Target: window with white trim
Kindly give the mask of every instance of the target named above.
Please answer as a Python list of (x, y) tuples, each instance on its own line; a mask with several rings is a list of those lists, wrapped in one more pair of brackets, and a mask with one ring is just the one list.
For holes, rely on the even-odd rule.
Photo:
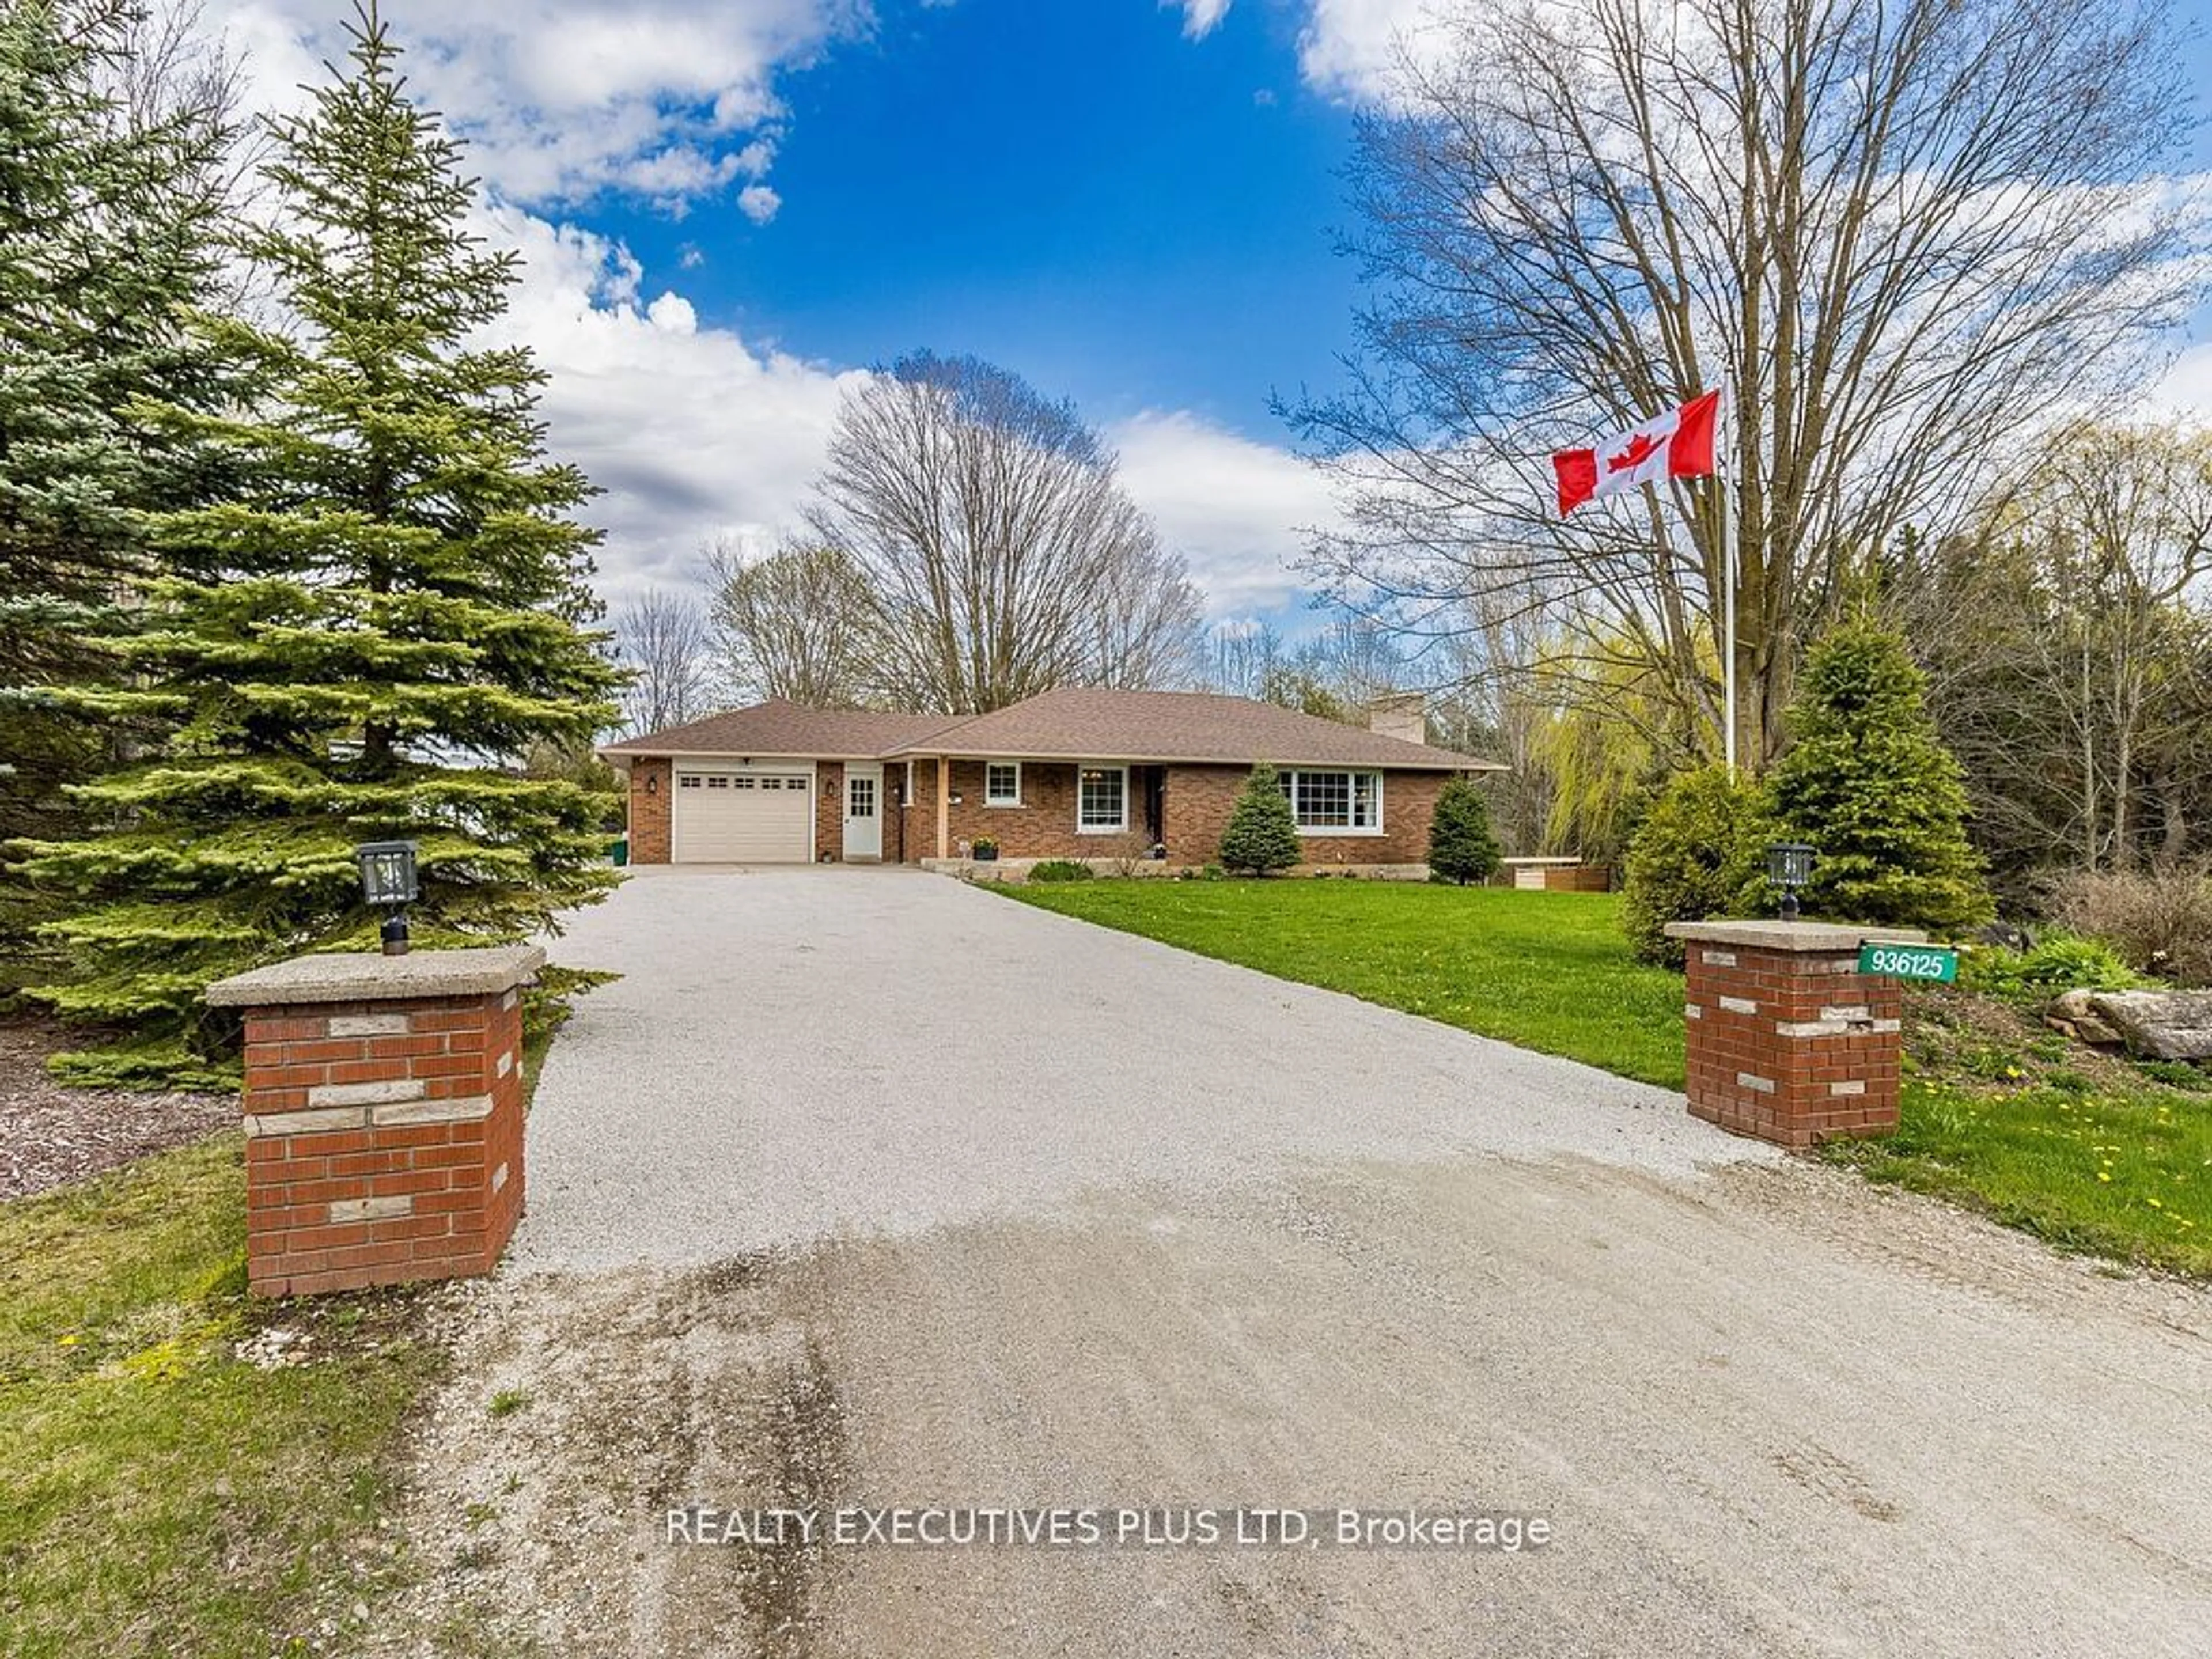
[(1296, 769), (1279, 773), (1280, 788), (1291, 805), (1297, 830), (1305, 834), (1380, 834), (1382, 830), (1382, 775), (1378, 772)]
[(1079, 769), (1078, 832), (1090, 834), (1113, 833), (1127, 830), (1127, 767), (1085, 766)]
[(1021, 804), (1021, 763), (993, 762), (986, 763), (985, 805), (991, 807), (1018, 807)]

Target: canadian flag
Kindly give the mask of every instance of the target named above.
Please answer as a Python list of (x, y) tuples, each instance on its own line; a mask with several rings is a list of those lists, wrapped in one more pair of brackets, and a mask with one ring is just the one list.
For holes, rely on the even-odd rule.
[(1721, 392), (1717, 389), (1619, 434), (1595, 447), (1554, 452), (1552, 459), (1557, 481), (1559, 506), (1563, 516), (1589, 499), (1623, 493), (1646, 483), (1676, 477), (1707, 476), (1715, 471), (1715, 434)]

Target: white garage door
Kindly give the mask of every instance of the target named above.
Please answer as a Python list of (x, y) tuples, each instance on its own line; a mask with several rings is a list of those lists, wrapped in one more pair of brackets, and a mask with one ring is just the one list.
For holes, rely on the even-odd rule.
[(812, 778), (808, 772), (793, 768), (678, 768), (675, 772), (672, 857), (678, 863), (805, 863), (813, 860)]

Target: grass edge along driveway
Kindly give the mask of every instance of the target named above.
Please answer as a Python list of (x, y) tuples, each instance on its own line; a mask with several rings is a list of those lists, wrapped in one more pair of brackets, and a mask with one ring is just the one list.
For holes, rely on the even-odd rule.
[[(246, 1296), (242, 1137), (228, 1131), (82, 1182), (0, 1203), (0, 1652), (28, 1659), (166, 1654), (244, 1659), (323, 1650), (401, 1567), (374, 1527), (387, 1496), (400, 1425), (443, 1360), (421, 1334), (416, 1292), (403, 1290), (274, 1304)], [(259, 1369), (237, 1352), (267, 1326), (305, 1334), (301, 1363)]]
[(1291, 980), (1327, 988), (1545, 1054), (1558, 1055), (1659, 1086), (1680, 1089), (1685, 1080), (1681, 975), (1634, 961), (1620, 933), (1613, 896), (1319, 878), (1268, 880), (1109, 880), (994, 887), (1012, 898)]
[[(1674, 1090), (1685, 1083), (1680, 975), (1635, 962), (1618, 927), (1618, 896), (1313, 878), (1257, 881), (1102, 880), (991, 889), (1024, 902)], [(1899, 1133), (1881, 1142), (1832, 1144), (1825, 1155), (1867, 1176), (1972, 1208), (2065, 1249), (2201, 1278), (2212, 1277), (2212, 1076), (2154, 1078), (2124, 1061), (2085, 1054), (2018, 1011), (1954, 992), (1909, 996), (1906, 1071)], [(1970, 1040), (1951, 1029), (1960, 1011), (1974, 1014)]]

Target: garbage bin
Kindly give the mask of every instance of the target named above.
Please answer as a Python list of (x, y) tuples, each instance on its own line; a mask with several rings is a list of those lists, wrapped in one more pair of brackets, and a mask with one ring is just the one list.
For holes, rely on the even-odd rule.
[(629, 839), (626, 833), (614, 838), (610, 844), (609, 854), (612, 865), (617, 867), (626, 867), (629, 862)]

